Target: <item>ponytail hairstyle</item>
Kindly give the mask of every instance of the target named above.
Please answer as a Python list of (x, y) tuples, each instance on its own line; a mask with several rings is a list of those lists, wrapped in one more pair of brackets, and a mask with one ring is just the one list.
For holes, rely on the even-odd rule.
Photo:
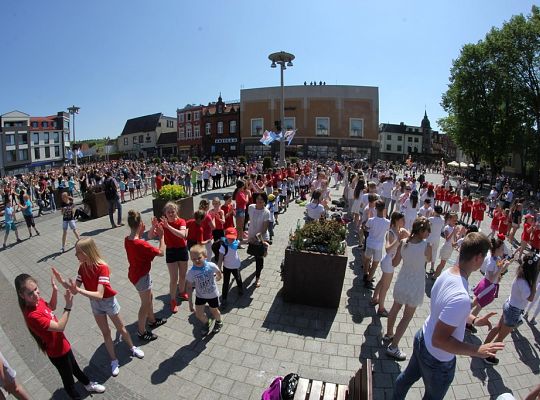
[(490, 241), (490, 251), (493, 256), (494, 252), (502, 246), (503, 246), (504, 242), (503, 240), (496, 238), (492, 237)]
[(431, 227), (430, 223), (428, 219), (424, 217), (418, 217), (413, 223), (411, 232), (410, 236), (406, 239), (406, 244), (408, 244), (411, 239), (416, 236), (426, 231), (431, 232)]
[(359, 179), (356, 184), (353, 197), (355, 198), (353, 199), (359, 199), (361, 192), (364, 190), (365, 186), (365, 182), (363, 179)]
[[(27, 306), (25, 301), (23, 297), (23, 293), (26, 286), (27, 282), (34, 282), (37, 286), (37, 281), (31, 276), (24, 273), (17, 276), (14, 281), (14, 285), (16, 290), (18, 303), (22, 313), (24, 314)], [(46, 347), (45, 344), (40, 337), (35, 334), (29, 327), (25, 317), (25, 322), (30, 333), (36, 342), (41, 351), (45, 352)]]
[(538, 266), (540, 258), (537, 254), (527, 254), (523, 259), (521, 264), (518, 268), (516, 272), (516, 277), (523, 279), (527, 282), (532, 291), (538, 276), (539, 270)]
[[(233, 200), (237, 201), (236, 200), (236, 196), (238, 192), (241, 188), (245, 186), (245, 182), (243, 180), (239, 179), (236, 183), (236, 187), (232, 195)], [(274, 168), (274, 172), (275, 174), (275, 170)]]
[(398, 221), (404, 218), (404, 214), (400, 212), (394, 211), (391, 215), (390, 222), (390, 226), (395, 227)]
[(209, 209), (210, 205), (209, 201), (205, 199), (201, 199), (199, 203), (198, 209), (201, 210), (207, 211)]
[(133, 209), (128, 211), (128, 219), (127, 217), (128, 226), (133, 230), (134, 230), (138, 229), (141, 223), (141, 213)]

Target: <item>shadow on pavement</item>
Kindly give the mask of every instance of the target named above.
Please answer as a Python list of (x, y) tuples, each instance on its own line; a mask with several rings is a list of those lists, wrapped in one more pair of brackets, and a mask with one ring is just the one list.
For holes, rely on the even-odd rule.
[[(37, 260), (37, 263), (41, 263), (46, 262), (52, 259), (52, 260), (57, 259), (55, 258), (59, 256), (63, 253), (61, 252), (55, 252), (51, 254), (41, 258), (42, 259)], [(69, 251), (69, 249), (65, 251)]]
[(518, 329), (514, 329), (511, 334), (512, 339), (514, 342), (516, 350), (521, 361), (530, 368), (533, 373), (538, 374), (540, 371), (540, 362), (539, 353), (531, 343), (520, 333)]
[(84, 236), (89, 237), (98, 235), (111, 229), (113, 228), (99, 228), (94, 230), (81, 233), (81, 236)]
[(151, 374), (151, 384), (159, 384), (164, 382), (171, 376), (185, 368), (205, 350), (208, 342), (215, 336), (212, 333), (205, 337), (201, 337), (198, 331), (201, 325), (193, 313), (191, 314), (188, 320), (193, 325), (193, 333), (195, 337), (193, 341), (177, 350), (172, 357), (161, 362), (156, 370)]

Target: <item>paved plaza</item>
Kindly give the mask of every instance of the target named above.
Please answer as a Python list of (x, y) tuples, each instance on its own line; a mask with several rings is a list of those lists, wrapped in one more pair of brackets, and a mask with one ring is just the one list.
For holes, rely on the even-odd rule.
[[(201, 338), (199, 323), (184, 303), (177, 314), (171, 316), (168, 305), (168, 273), (164, 258), (156, 258), (152, 267), (154, 306), (158, 315), (170, 318), (167, 324), (155, 330), (158, 340), (141, 345), (146, 354), (143, 360), (131, 359), (124, 343), (117, 345), (121, 367), (119, 377), (110, 376), (110, 362), (87, 298), (77, 295), (65, 334), (72, 344), (76, 358), (89, 376), (107, 386), (107, 392), (94, 398), (115, 399), (260, 399), (263, 390), (275, 376), (295, 372), (302, 376), (345, 384), (360, 366), (360, 359), (372, 358), (374, 367), (374, 399), (390, 399), (395, 378), (408, 362), (399, 363), (386, 356), (380, 340), (387, 320), (378, 318), (369, 303), (371, 292), (363, 288), (360, 253), (352, 234), (348, 239), (349, 268), (346, 273), (340, 306), (337, 310), (294, 305), (283, 302), (280, 293), (281, 286), (280, 267), (289, 234), (303, 215), (303, 209), (294, 203), (284, 215), (280, 215), (275, 238), (265, 262), (260, 288), (254, 289), (255, 262), (240, 249), (243, 266), (242, 274), (247, 290), (243, 297), (239, 297), (234, 283), (229, 298), (229, 306), (223, 317), (224, 327), (219, 334)], [(61, 215), (57, 213), (35, 219), (41, 235), (0, 251), (0, 283), (1, 349), (17, 372), (19, 379), (36, 399), (66, 399), (58, 373), (38, 348), (25, 327), (13, 287), (13, 280), (18, 273), (26, 272), (38, 278), (43, 297), (48, 300), (50, 293), (50, 267), (54, 266), (66, 276), (75, 277), (78, 266), (73, 249), (74, 237), (69, 231), (67, 252), (61, 254)], [(480, 359), (458, 356), (456, 377), (447, 395), (447, 399), (486, 399), (505, 392), (512, 392), (516, 398), (524, 397), (540, 380), (540, 331), (526, 323), (506, 339), (506, 349), (499, 354), (500, 366), (489, 367)], [(135, 335), (139, 296), (127, 277), (128, 264), (122, 241), (128, 232), (127, 226), (110, 230), (109, 218), (105, 217), (77, 224), (80, 234), (94, 238), (111, 268), (111, 282), (122, 308), (121, 314), (136, 343)], [(414, 333), (420, 328), (429, 311), (429, 300), (427, 297), (413, 319), (401, 343), (402, 350), (410, 356)], [(502, 304), (509, 294), (515, 264), (501, 283), (499, 297), (487, 310), (497, 312), (496, 322), (502, 310)], [(152, 213), (150, 196), (123, 204), (124, 220), (130, 207), (141, 211), (148, 227)], [(408, 399), (421, 398), (423, 384), (419, 382), (410, 392)], [(466, 336), (468, 341), (479, 343), (487, 334), (486, 328), (479, 328), (478, 336)], [(202, 195), (210, 198), (233, 190), (228, 188)], [(469, 278), (471, 287), (480, 280), (478, 272)], [(20, 237), (27, 238), (27, 229), (19, 224)], [(389, 290), (387, 308), (391, 306), (392, 294)], [(440, 181), (440, 177), (431, 175), (427, 179)], [(487, 232), (489, 225), (485, 220), (482, 231)], [(59, 308), (63, 307), (63, 299), (59, 292)]]

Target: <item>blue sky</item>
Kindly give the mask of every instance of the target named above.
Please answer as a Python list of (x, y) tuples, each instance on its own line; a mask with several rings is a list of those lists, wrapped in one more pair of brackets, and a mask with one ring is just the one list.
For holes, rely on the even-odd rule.
[(285, 82), (292, 85), (314, 80), (334, 84), (379, 86), (380, 122), (419, 124), (426, 108), (433, 125), (444, 114), (439, 101), (447, 85), (452, 59), (457, 57), (463, 44), (480, 40), (492, 26), (499, 26), (514, 14), (529, 13), (533, 2), (525, 0), (458, 0), (402, 1), (278, 0), (266, 1), (100, 0), (84, 1), (2, 0), (0, 32), (1, 64), (0, 114), (16, 109), (37, 116), (54, 114), (73, 104), (82, 107), (76, 121), (77, 139), (119, 135), (127, 119), (157, 112), (175, 117), (177, 108), (190, 103), (207, 103), (215, 100), (221, 91), (224, 100), (240, 99), (240, 88), (272, 86), (279, 84), (279, 70), (269, 68), (268, 53), (283, 50), (296, 54), (294, 66), (285, 72)]

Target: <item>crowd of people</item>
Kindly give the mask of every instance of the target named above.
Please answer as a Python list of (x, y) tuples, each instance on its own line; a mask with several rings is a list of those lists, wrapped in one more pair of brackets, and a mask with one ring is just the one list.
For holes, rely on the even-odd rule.
[[(463, 179), (452, 179), (443, 172), (442, 182), (427, 182), (427, 168), (419, 164), (406, 167), (383, 162), (374, 165), (303, 160), (283, 168), (264, 169), (262, 162), (232, 162), (147, 164), (143, 162), (112, 162), (14, 177), (4, 179), (5, 248), (9, 233), (12, 229), (20, 242), (16, 224), (17, 211), (23, 215), (30, 235), (39, 235), (33, 216), (33, 205), (37, 204), (40, 216), (47, 207), (51, 213), (57, 209), (54, 193), (59, 190), (63, 229), (61, 252), (66, 249), (67, 230), (71, 229), (76, 237), (75, 254), (80, 265), (76, 279), (65, 278), (58, 270), (52, 269), (52, 297), (48, 303), (41, 298), (37, 281), (27, 274), (18, 275), (15, 284), (19, 303), (30, 332), (58, 370), (66, 390), (72, 398), (80, 398), (74, 386), (74, 375), (88, 391), (103, 392), (105, 388), (87, 377), (79, 368), (63, 332), (69, 319), (73, 296), (80, 294), (88, 298), (111, 361), (111, 375), (118, 376), (120, 365), (115, 353), (107, 317), (111, 320), (135, 358), (144, 358), (144, 352), (134, 344), (120, 316), (120, 306), (110, 280), (110, 269), (92, 238), (80, 238), (76, 225), (75, 196), (83, 196), (96, 185), (102, 185), (108, 202), (111, 228), (122, 226), (122, 204), (159, 190), (166, 184), (181, 184), (190, 195), (234, 185), (230, 193), (211, 199), (202, 198), (191, 219), (180, 219), (178, 205), (172, 201), (166, 204), (161, 218), (153, 218), (147, 228), (139, 211), (130, 208), (127, 218), (129, 232), (124, 241), (129, 278), (140, 298), (136, 336), (141, 343), (158, 339), (153, 330), (168, 321), (154, 314), (151, 270), (154, 257), (165, 257), (169, 275), (169, 305), (171, 314), (176, 314), (184, 301), (201, 323), (200, 335), (217, 334), (224, 327), (221, 312), (226, 308), (232, 274), (240, 297), (245, 292), (239, 249), (245, 248), (255, 262), (254, 289), (261, 286), (265, 258), (271, 249), (275, 227), (293, 201), (305, 208), (305, 223), (314, 223), (327, 217), (343, 199), (345, 216), (362, 252), (363, 285), (371, 294), (371, 304), (380, 318), (388, 318), (382, 341), (387, 355), (399, 361), (408, 359), (399, 345), (417, 309), (425, 300), (425, 278), (434, 280), (429, 317), (415, 337), (410, 363), (397, 379), (394, 398), (404, 398), (411, 385), (422, 376), (428, 398), (443, 398), (454, 376), (456, 354), (480, 357), (492, 366), (499, 363), (496, 353), (504, 349), (504, 338), (522, 323), (525, 312), (530, 313), (529, 322), (534, 325), (540, 309), (538, 282), (540, 242), (540, 215), (530, 204), (514, 196), (511, 188), (499, 179), (488, 195), (472, 192), (470, 183)], [(512, 279), (510, 297), (501, 304), (502, 316), (494, 328), (490, 321), (494, 313), (479, 315), (483, 308), (496, 300), (501, 279)], [(473, 334), (480, 325), (490, 329), (484, 344), (474, 346), (464, 342), (465, 330)], [(59, 320), (53, 314), (57, 304), (56, 280), (65, 290), (65, 309)], [(492, 219), (489, 236), (479, 232), (486, 214)], [(386, 305), (396, 268), (397, 277), (392, 290), (392, 306), (387, 310)], [(19, 385), (3, 385), (9, 392), (25, 395)], [(473, 289), (473, 301), (469, 297), (469, 278), (479, 281)], [(444, 269), (454, 252), (458, 253), (456, 264)], [(506, 278), (511, 263), (516, 265), (516, 273)]]

